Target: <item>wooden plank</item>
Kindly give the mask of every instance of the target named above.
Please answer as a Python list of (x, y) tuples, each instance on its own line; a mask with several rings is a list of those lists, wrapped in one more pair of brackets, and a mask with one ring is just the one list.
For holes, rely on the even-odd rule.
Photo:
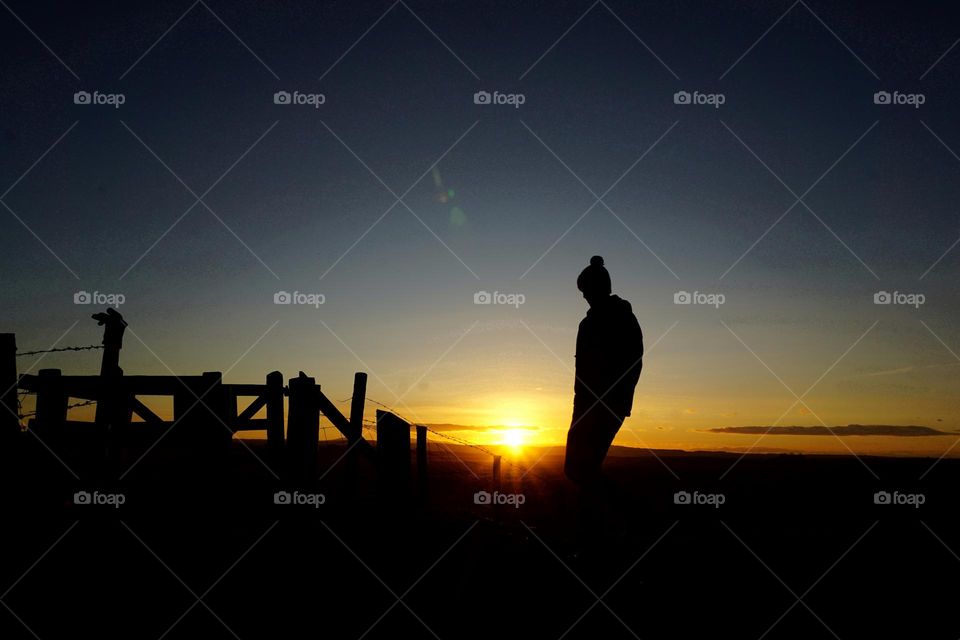
[[(203, 376), (158, 376), (132, 375), (122, 377), (123, 390), (130, 395), (176, 395), (182, 393), (189, 393), (188, 388), (193, 389), (203, 387)], [(70, 397), (93, 400), (97, 399), (99, 387), (100, 376), (72, 376), (62, 376), (63, 386)], [(19, 385), (21, 389), (36, 392), (37, 386), (36, 376), (29, 374), (20, 375)]]
[[(323, 393), (317, 388), (317, 392), (320, 410), (343, 435), (351, 440), (352, 430), (352, 425)], [(363, 438), (362, 433), (355, 439), (356, 445), (356, 449), (371, 455), (375, 453), (373, 446)]]
[(235, 424), (239, 425), (252, 419), (255, 414), (262, 408), (266, 406), (267, 402), (266, 396), (262, 396), (257, 398), (236, 417)]
[(138, 399), (134, 397), (130, 399), (130, 405), (133, 412), (144, 420), (145, 423), (156, 426), (167, 424), (148, 407)]
[(270, 421), (267, 419), (260, 418), (262, 419), (252, 419), (240, 424), (234, 425), (234, 431), (269, 431)]
[(232, 383), (223, 385), (228, 392), (238, 396), (261, 396), (268, 391), (268, 385), (262, 384), (245, 384)]

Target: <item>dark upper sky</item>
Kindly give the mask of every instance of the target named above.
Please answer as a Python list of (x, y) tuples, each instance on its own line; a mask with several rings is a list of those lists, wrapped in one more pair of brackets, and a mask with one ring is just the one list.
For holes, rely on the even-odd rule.
[[(352, 369), (373, 368), (387, 398), (416, 384), (407, 399), (437, 416), (508, 387), (527, 399), (548, 391), (550, 403), (567, 392), (573, 333), (584, 308), (573, 282), (591, 254), (604, 254), (618, 292), (632, 301), (651, 342), (679, 320), (676, 337), (664, 341), (662, 377), (650, 373), (650, 425), (677, 424), (692, 398), (731, 397), (756, 378), (776, 408), (785, 391), (732, 335), (736, 333), (799, 394), (873, 324), (882, 321), (849, 364), (853, 376), (911, 366), (931, 376), (892, 383), (835, 383), (826, 413), (839, 419), (894, 395), (905, 420), (939, 419), (955, 390), (935, 368), (953, 360), (939, 340), (959, 351), (957, 280), (960, 250), (945, 254), (960, 234), (959, 48), (960, 13), (937, 2), (882, 3), (768, 2), (713, 3), (539, 2), (265, 3), (52, 3), (7, 1), (0, 13), (0, 193), (0, 271), (5, 323), (23, 346), (46, 347), (79, 319), (66, 343), (97, 341), (85, 307), (72, 304), (76, 291), (123, 293), (133, 329), (173, 370), (226, 369), (269, 328), (263, 346), (238, 363), (234, 376), (253, 378), (270, 369), (324, 369), (346, 382)], [(324, 307), (307, 311), (272, 304), (277, 290), (324, 293)], [(724, 292), (721, 309), (693, 309), (672, 304), (677, 291)], [(925, 294), (923, 309), (874, 306), (873, 293), (883, 290)], [(524, 294), (520, 310), (473, 305), (473, 293), (484, 290)], [(122, 106), (74, 104), (77, 91), (123, 94)], [(166, 370), (139, 342), (131, 343), (131, 366), (141, 370)], [(474, 104), (477, 91), (523, 94), (523, 105)], [(324, 95), (323, 105), (274, 104), (277, 91)], [(773, 421), (781, 412), (752, 397), (743, 419)], [(877, 91), (922, 97), (922, 106), (874, 104)], [(674, 104), (679, 92), (722, 95), (723, 105)], [(722, 400), (699, 410), (711, 427), (721, 425)], [(432, 370), (431, 365), (476, 321), (475, 333)]]

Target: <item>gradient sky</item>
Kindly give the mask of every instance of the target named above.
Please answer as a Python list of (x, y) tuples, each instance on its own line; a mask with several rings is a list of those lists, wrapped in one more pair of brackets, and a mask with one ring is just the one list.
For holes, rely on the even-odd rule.
[[(937, 2), (890, 3), (746, 2), (717, 7), (691, 2), (660, 4), (565, 2), (328, 3), (265, 9), (257, 2), (166, 3), (139, 10), (103, 2), (74, 7), (12, 1), (0, 13), (1, 190), (0, 285), (5, 331), (15, 331), (20, 350), (47, 348), (72, 326), (60, 345), (97, 344), (101, 331), (73, 298), (76, 291), (123, 293), (129, 327), (121, 362), (127, 373), (227, 371), (226, 381), (259, 382), (267, 371), (308, 372), (335, 399), (348, 398), (354, 370), (370, 372), (369, 395), (419, 422), (473, 426), (531, 426), (529, 442), (561, 443), (571, 410), (575, 334), (586, 307), (574, 284), (592, 254), (604, 255), (616, 292), (633, 304), (650, 353), (619, 445), (743, 450), (757, 437), (706, 432), (725, 426), (922, 425), (950, 432), (960, 429), (958, 297), (960, 214), (960, 125), (957, 121), (960, 15)], [(756, 450), (941, 454), (957, 438), (782, 436), (763, 437)], [(98, 355), (49, 355), (40, 366), (93, 374)], [(275, 291), (323, 293), (322, 307), (273, 305)], [(923, 293), (923, 307), (874, 305), (876, 291)], [(677, 291), (723, 293), (722, 307), (674, 305)], [(474, 305), (476, 291), (522, 293), (523, 306)], [(273, 104), (279, 90), (325, 94), (323, 106)], [(674, 104), (676, 91), (724, 94), (722, 107)], [(73, 104), (79, 90), (124, 94), (123, 106)], [(523, 106), (473, 104), (478, 90), (525, 95)], [(923, 106), (873, 104), (876, 91), (924, 94)], [(457, 430), (476, 442), (497, 442), (500, 431)]]

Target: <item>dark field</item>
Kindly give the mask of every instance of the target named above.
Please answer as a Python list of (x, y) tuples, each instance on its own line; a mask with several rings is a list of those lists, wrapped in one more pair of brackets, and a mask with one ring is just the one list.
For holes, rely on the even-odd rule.
[[(749, 638), (957, 638), (960, 628), (955, 612), (958, 590), (951, 578), (960, 571), (956, 486), (960, 466), (952, 460), (916, 459), (750, 455), (732, 468), (736, 455), (615, 451), (605, 465), (617, 496), (587, 514), (591, 526), (579, 537), (579, 497), (560, 474), (561, 449), (524, 451), (525, 465), (546, 454), (528, 473), (504, 460), (501, 492), (522, 494), (522, 506), (475, 504), (474, 492), (492, 489), (491, 457), (473, 449), (430, 444), (428, 480), (418, 485), (415, 460), (408, 485), (379, 473), (371, 460), (360, 458), (352, 472), (342, 445), (321, 445), (315, 474), (293, 479), (286, 461), (258, 441), (236, 442), (226, 455), (200, 454), (158, 446), (134, 465), (144, 450), (128, 451), (117, 469), (98, 465), (99, 451), (66, 445), (56, 450), (63, 464), (32, 437), (4, 448), (2, 540), (0, 638), (19, 638), (349, 638)], [(123, 494), (124, 505), (73, 504), (77, 491)], [(923, 505), (873, 504), (876, 491), (922, 494)], [(323, 494), (324, 504), (274, 504), (275, 491)], [(722, 494), (722, 505), (673, 503), (677, 491)]]

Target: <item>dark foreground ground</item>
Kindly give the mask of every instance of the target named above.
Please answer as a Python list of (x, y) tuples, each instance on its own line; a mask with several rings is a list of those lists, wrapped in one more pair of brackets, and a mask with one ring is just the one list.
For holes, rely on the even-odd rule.
[[(427, 485), (418, 488), (414, 464), (409, 488), (397, 479), (380, 480), (371, 462), (361, 459), (352, 481), (342, 445), (322, 446), (315, 474), (294, 481), (282, 456), (272, 455), (262, 442), (236, 443), (226, 456), (199, 455), (164, 447), (129, 451), (113, 470), (96, 464), (98, 450), (57, 449), (60, 461), (33, 437), (3, 449), (0, 573), (0, 638), (241, 638), (572, 638), (958, 638), (960, 622), (957, 614), (960, 541), (957, 461), (920, 459), (784, 456), (750, 456), (739, 462), (730, 454), (613, 455), (606, 466), (619, 498), (587, 513), (592, 527), (578, 537), (578, 495), (560, 478), (560, 450), (524, 452), (526, 466), (546, 454), (530, 471), (504, 462), (501, 492), (522, 494), (522, 506), (476, 504), (475, 492), (493, 490), (490, 457), (473, 449), (431, 445)], [(275, 491), (323, 493), (325, 504), (274, 504)], [(893, 501), (922, 493), (922, 506), (873, 503), (877, 491), (890, 492)], [(90, 492), (92, 503), (122, 493), (124, 505), (75, 504), (75, 492)], [(688, 491), (692, 500), (724, 500), (722, 505), (674, 504), (677, 491)]]

